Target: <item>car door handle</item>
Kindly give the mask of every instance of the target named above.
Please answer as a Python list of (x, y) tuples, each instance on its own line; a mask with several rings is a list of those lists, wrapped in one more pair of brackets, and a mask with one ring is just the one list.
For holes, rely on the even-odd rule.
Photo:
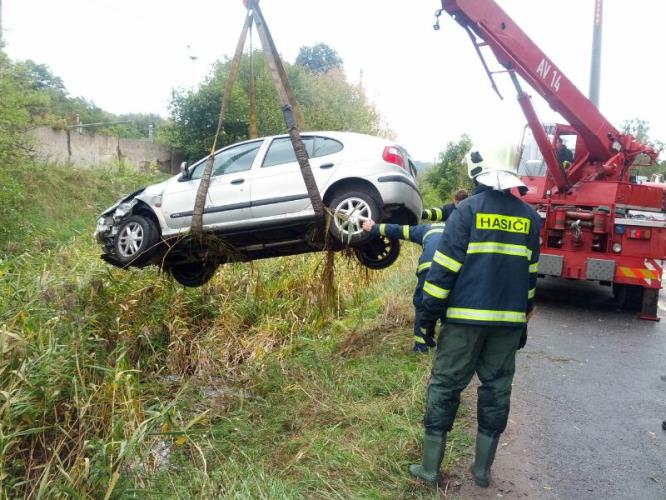
[(235, 179), (231, 181), (231, 184), (236, 185), (241, 184), (245, 182), (243, 178), (239, 178), (241, 179)]
[(321, 165), (320, 166), (321, 169), (326, 169), (334, 167), (334, 163), (326, 163)]

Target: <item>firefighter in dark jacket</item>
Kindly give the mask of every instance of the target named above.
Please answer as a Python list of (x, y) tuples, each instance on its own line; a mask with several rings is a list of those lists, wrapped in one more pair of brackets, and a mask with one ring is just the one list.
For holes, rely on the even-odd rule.
[(446, 221), (448, 219), (459, 203), (468, 197), (468, 191), (461, 189), (456, 192), (453, 199), (453, 202), (444, 205), (440, 208), (435, 208), (423, 210), (421, 218), (423, 220), (438, 222)]
[(473, 196), (460, 203), (447, 222), (424, 285), (420, 330), (425, 334), (433, 330), (435, 320), (445, 314), (445, 333), (437, 347), (427, 391), (427, 406), (424, 421), (425, 430), (422, 463), (410, 467), (411, 474), (432, 483), (437, 481), (445, 448), (447, 433), (451, 430), (459, 404), (461, 392), (476, 372), (481, 382), (478, 392), (478, 425), (475, 460), (471, 469), (476, 485), (487, 487), (498, 441), (507, 424), (516, 351), (524, 346), (527, 336), (527, 321), (532, 311), (537, 277), (540, 245), (540, 218), (534, 209), (509, 192), (512, 187), (525, 192), (526, 187), (510, 167), (510, 154), (498, 152), (497, 157), (483, 160), (477, 151), (468, 158), (468, 173), (477, 186)]
[(444, 223), (427, 224), (411, 226), (394, 224), (376, 224), (373, 220), (368, 220), (363, 223), (363, 229), (375, 235), (385, 236), (390, 238), (411, 241), (423, 247), (416, 271), (417, 283), (413, 296), (413, 304), (415, 308), (414, 339), (413, 352), (418, 353), (429, 352), (429, 348), (435, 346), (434, 331), (428, 337), (419, 330), (423, 286), (427, 272), (432, 263), (432, 258), (438, 245), (439, 239), (444, 229)]

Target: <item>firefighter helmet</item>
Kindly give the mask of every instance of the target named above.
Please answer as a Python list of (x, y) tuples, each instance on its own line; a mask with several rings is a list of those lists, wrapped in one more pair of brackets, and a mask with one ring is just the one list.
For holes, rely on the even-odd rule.
[(517, 152), (515, 149), (505, 147), (482, 154), (478, 151), (473, 151), (467, 155), (468, 176), (479, 183), (493, 188), (497, 190), (526, 187), (516, 172)]

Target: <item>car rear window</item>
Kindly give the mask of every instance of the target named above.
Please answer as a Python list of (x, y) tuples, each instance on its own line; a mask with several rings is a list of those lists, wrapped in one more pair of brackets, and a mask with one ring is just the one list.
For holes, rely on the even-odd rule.
[[(295, 162), (297, 161), (294, 153), (290, 138), (279, 138), (273, 140), (265, 157), (263, 162), (262, 167), (268, 167)], [(343, 146), (339, 141), (325, 137), (317, 136), (304, 136), (302, 140), (309, 158), (314, 158), (328, 155), (336, 153), (342, 150)]]
[(333, 154), (338, 152), (343, 149), (343, 145), (339, 141), (330, 138), (317, 136), (315, 138), (313, 151), (312, 158)]

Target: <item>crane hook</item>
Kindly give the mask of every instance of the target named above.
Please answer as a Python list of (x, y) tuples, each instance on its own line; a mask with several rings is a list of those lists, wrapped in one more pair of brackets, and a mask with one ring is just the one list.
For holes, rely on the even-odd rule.
[(440, 24), (439, 19), (442, 13), (442, 10), (444, 9), (437, 9), (435, 12), (435, 25), (434, 23), (433, 28), (436, 32), (437, 31), (440, 29)]

